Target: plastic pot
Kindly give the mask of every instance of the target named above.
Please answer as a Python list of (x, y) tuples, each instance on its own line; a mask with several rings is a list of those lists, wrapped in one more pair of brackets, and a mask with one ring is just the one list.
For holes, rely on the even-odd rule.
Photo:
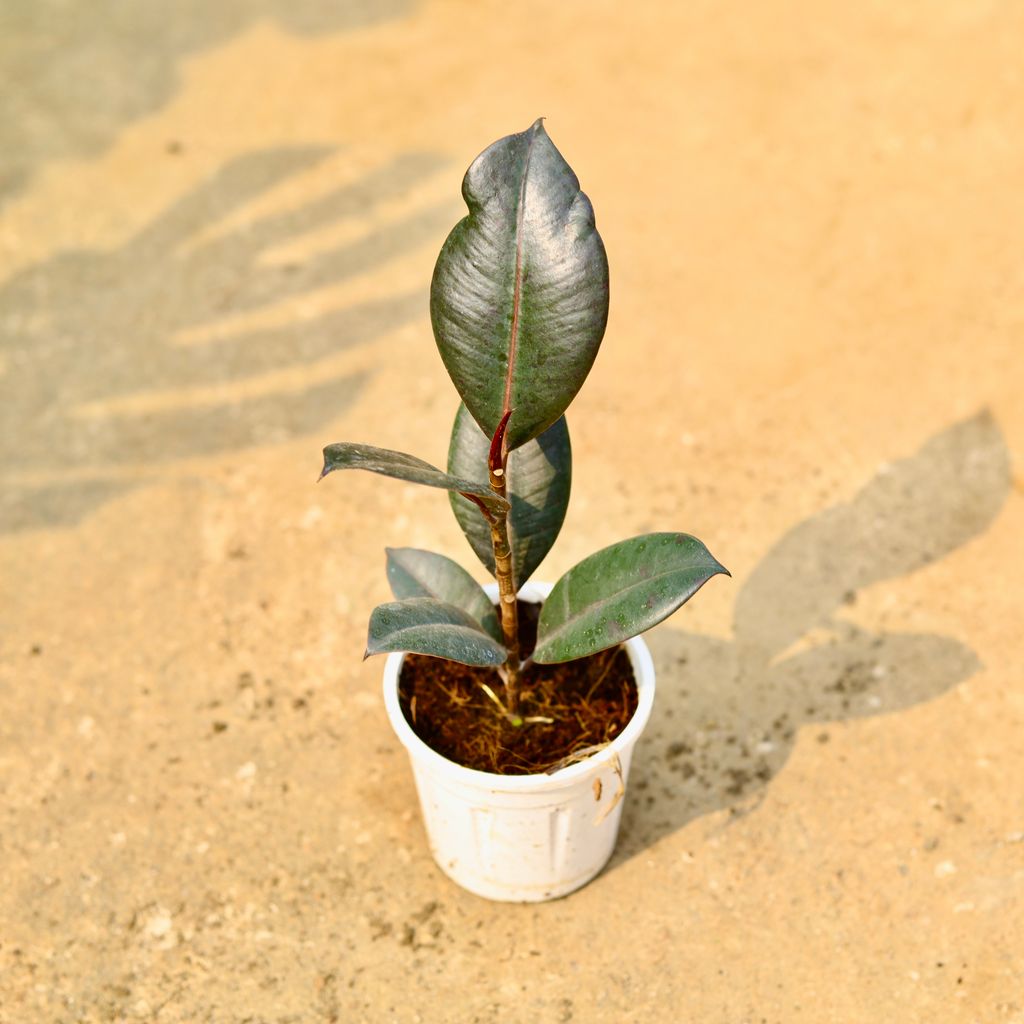
[[(391, 725), (409, 754), (431, 851), (440, 868), (459, 885), (476, 894), (493, 900), (523, 902), (543, 901), (568, 894), (594, 878), (610, 858), (616, 841), (633, 749), (651, 714), (656, 679), (649, 649), (640, 637), (625, 643), (636, 678), (639, 705), (627, 726), (616, 739), (591, 757), (550, 774), (507, 776), (472, 770), (449, 761), (421, 741), (406, 720), (399, 705), (398, 684), (404, 654), (389, 654), (384, 669), (384, 699)], [(527, 601), (543, 601), (552, 585), (534, 582), (522, 588), (519, 597)], [(492, 599), (498, 598), (495, 584), (487, 589)]]

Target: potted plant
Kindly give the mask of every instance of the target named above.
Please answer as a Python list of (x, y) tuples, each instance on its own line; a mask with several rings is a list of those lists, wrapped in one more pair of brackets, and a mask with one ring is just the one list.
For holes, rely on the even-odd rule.
[(387, 577), (395, 598), (371, 613), (366, 654), (390, 653), (385, 668), (385, 702), (393, 727), (410, 754), (432, 850), (441, 868), (466, 888), (493, 899), (540, 900), (566, 894), (592, 878), (608, 860), (615, 842), (631, 752), (652, 708), (655, 673), (641, 634), (676, 610), (713, 575), (727, 572), (698, 539), (682, 533), (651, 533), (612, 545), (581, 561), (552, 586), (527, 582), (561, 529), (569, 497), (572, 452), (564, 413), (586, 378), (604, 335), (608, 311), (608, 265), (589, 200), (539, 120), (526, 131), (500, 139), (475, 158), (461, 186), (469, 212), (444, 242), (433, 276), (430, 301), (432, 325), (442, 360), (462, 400), (451, 433), (447, 472), (405, 453), (345, 442), (326, 447), (322, 476), (341, 468), (358, 468), (448, 491), (456, 518), (476, 554), (495, 578), (487, 590), (446, 556), (410, 548), (387, 550)]

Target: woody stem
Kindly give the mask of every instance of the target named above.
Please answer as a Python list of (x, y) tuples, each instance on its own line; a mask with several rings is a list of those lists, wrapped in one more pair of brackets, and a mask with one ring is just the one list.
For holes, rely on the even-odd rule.
[[(489, 522), (495, 567), (495, 576), (498, 584), (500, 617), (504, 642), (509, 655), (506, 662), (505, 701), (509, 715), (519, 715), (519, 681), (520, 665), (518, 615), (512, 555), (507, 526), (507, 513), (496, 513)], [(507, 491), (504, 469), (497, 469), (490, 472), (490, 487), (502, 497), (506, 497)]]

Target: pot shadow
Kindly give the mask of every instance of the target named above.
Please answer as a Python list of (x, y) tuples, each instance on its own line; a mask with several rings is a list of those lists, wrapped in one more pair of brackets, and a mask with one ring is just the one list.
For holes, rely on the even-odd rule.
[(412, 0), (238, 0), (180, 0), (167, 4), (96, 0), (84, 5), (61, 0), (7, 0), (0, 8), (0, 80), (8, 85), (0, 91), (0, 206), (26, 186), (39, 166), (53, 160), (94, 156), (114, 142), (123, 127), (167, 105), (180, 88), (180, 63), (190, 56), (222, 45), (262, 20), (294, 35), (307, 36), (354, 30), (407, 14), (414, 6)]
[[(444, 235), (458, 212), (454, 201), (419, 206), (384, 220), (375, 213), (445, 167), (448, 161), (432, 153), (407, 153), (296, 208), (272, 210), (247, 222), (238, 216), (247, 204), (332, 155), (328, 148), (292, 147), (261, 150), (233, 160), (176, 202), (122, 246), (109, 250), (65, 251), (6, 280), (0, 293), (0, 525), (0, 531), (73, 525), (103, 502), (145, 482), (172, 461), (275, 443), (314, 433), (352, 404), (372, 369), (335, 373), (316, 364), (425, 316), (427, 298), (419, 289), (363, 300), (302, 318), (296, 304), (325, 288), (388, 265), (402, 255)], [(350, 240), (298, 258), (272, 260), (276, 248), (295, 245), (305, 234), (353, 222)], [(282, 326), (234, 327), (228, 317), (266, 313)]]
[(758, 805), (766, 787), (790, 757), (799, 728), (811, 725), (819, 742), (829, 741), (827, 724), (898, 711), (937, 697), (978, 670), (980, 663), (974, 652), (957, 640), (939, 635), (868, 631), (842, 617), (842, 610), (856, 603), (858, 590), (880, 580), (897, 578), (936, 561), (987, 530), (1010, 492), (1009, 456), (1002, 432), (986, 411), (935, 435), (913, 456), (884, 466), (850, 502), (830, 508), (789, 530), (748, 576), (736, 598), (733, 641), (664, 628), (649, 637), (659, 681), (654, 717), (635, 754), (619, 844), (611, 868), (702, 816), (723, 809), (740, 816)]

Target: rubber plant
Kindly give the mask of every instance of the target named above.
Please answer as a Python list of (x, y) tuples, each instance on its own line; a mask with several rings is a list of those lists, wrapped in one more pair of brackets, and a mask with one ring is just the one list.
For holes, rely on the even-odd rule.
[[(429, 295), (432, 328), (441, 357), (461, 400), (452, 428), (446, 472), (408, 454), (347, 441), (326, 446), (321, 478), (335, 470), (357, 468), (448, 491), (455, 515), (473, 550), (498, 582), (498, 609), (468, 572), (446, 556), (409, 547), (387, 550), (387, 576), (395, 601), (378, 606), (370, 617), (366, 655), (404, 651), (496, 668), (502, 683), (496, 696), (510, 722), (521, 725), (519, 683), (521, 671), (516, 593), (549, 551), (562, 526), (570, 492), (571, 448), (565, 413), (590, 371), (606, 329), (609, 298), (608, 264), (591, 203), (539, 119), (528, 130), (499, 139), (476, 158), (463, 178), (462, 193), (469, 212), (451, 231), (438, 258)], [(533, 662), (558, 663), (594, 654), (646, 631), (676, 610), (716, 573), (728, 573), (699, 540), (684, 533), (660, 531), (623, 540), (584, 559), (556, 582), (541, 610)]]

